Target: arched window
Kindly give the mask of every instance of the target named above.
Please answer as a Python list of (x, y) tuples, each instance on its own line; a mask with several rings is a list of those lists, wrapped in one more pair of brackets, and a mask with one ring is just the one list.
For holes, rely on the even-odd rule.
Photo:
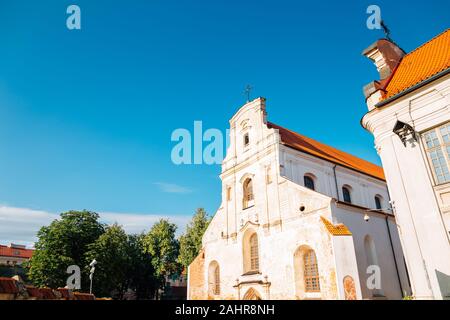
[(250, 271), (258, 271), (259, 269), (259, 255), (258, 238), (256, 233), (254, 233), (250, 238)]
[(351, 193), (350, 188), (351, 187), (345, 186), (342, 187), (343, 198), (345, 202), (352, 203), (351, 197)]
[(374, 197), (375, 202), (375, 206), (377, 210), (381, 210), (382, 208), (382, 200), (381, 196), (378, 195)]
[(304, 253), (303, 258), (304, 278), (305, 292), (320, 292), (319, 274), (318, 269), (317, 259), (314, 250), (310, 249)]
[(210, 263), (208, 273), (209, 293), (211, 295), (220, 295), (220, 269), (219, 264), (215, 261), (214, 261)]
[(315, 190), (315, 185), (314, 180), (311, 176), (307, 175), (305, 175), (304, 178), (304, 185), (307, 189), (308, 188), (312, 190)]
[(245, 180), (243, 186), (243, 207), (244, 209), (249, 207), (253, 205), (254, 195), (253, 196), (253, 191), (252, 180), (249, 178)]
[(247, 147), (249, 145), (250, 141), (249, 137), (249, 133), (246, 133), (245, 135), (244, 133), (243, 140), (244, 147)]
[(215, 295), (219, 295), (220, 293), (220, 270), (219, 265), (217, 265), (214, 271), (214, 293)]

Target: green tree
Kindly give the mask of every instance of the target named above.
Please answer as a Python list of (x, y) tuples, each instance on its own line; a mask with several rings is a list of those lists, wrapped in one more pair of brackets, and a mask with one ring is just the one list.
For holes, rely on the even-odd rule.
[(210, 222), (210, 218), (208, 216), (206, 212), (203, 208), (198, 208), (196, 212), (187, 226), (185, 233), (180, 237), (180, 247), (178, 261), (186, 268), (188, 267), (198, 254), (201, 249), (202, 243), (202, 237), (208, 226)]
[(127, 271), (133, 262), (129, 253), (128, 236), (120, 225), (115, 224), (107, 227), (105, 232), (93, 243), (89, 245), (85, 257), (86, 257), (84, 265), (88, 274), (90, 269), (89, 264), (95, 258), (97, 262), (93, 279), (93, 292), (96, 296), (113, 297), (118, 299), (122, 299), (124, 294), (128, 288), (129, 284), (128, 273)]
[(154, 269), (152, 263), (152, 257), (145, 249), (145, 242), (144, 244), (145, 235), (141, 234), (139, 235), (130, 235), (128, 238), (128, 252), (131, 264), (127, 270), (127, 277), (129, 280), (129, 288), (135, 291), (136, 297), (138, 300), (145, 299), (153, 299), (158, 285), (157, 280), (154, 274)]
[(144, 239), (145, 252), (150, 254), (152, 258), (151, 260), (155, 273), (155, 278), (157, 282), (157, 289), (165, 289), (165, 277), (174, 274), (180, 273), (181, 267), (177, 261), (179, 249), (179, 243), (175, 237), (176, 225), (171, 223), (168, 220), (162, 219), (159, 222), (155, 223)]
[[(99, 215), (97, 213), (84, 210), (85, 211), (71, 211), (60, 214), (60, 219), (54, 221), (48, 226), (41, 228), (37, 234), (38, 240), (35, 245), (36, 250), (30, 262), (29, 275), (30, 280), (37, 286), (42, 287), (46, 286), (54, 288), (65, 286), (67, 277), (66, 270), (69, 265), (79, 265), (82, 270), (85, 262), (85, 253), (89, 244), (93, 243), (100, 235), (104, 233), (104, 225), (98, 222)], [(82, 289), (88, 289), (88, 274), (82, 271)]]

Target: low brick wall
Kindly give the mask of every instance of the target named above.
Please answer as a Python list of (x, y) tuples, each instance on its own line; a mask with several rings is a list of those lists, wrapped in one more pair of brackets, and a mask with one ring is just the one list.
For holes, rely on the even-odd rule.
[(205, 283), (204, 274), (205, 274), (204, 270), (205, 266), (204, 265), (205, 261), (204, 254), (203, 249), (199, 254), (189, 266), (189, 271), (188, 275), (189, 289), (188, 298), (191, 300), (207, 300), (207, 295), (205, 291)]

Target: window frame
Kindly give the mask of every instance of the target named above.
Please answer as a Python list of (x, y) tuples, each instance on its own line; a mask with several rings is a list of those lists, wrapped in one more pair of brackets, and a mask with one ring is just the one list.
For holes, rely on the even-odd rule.
[(319, 275), (317, 256), (313, 249), (308, 249), (303, 255), (304, 289), (306, 293), (316, 292), (320, 292), (320, 273)]
[(248, 178), (244, 180), (242, 188), (243, 192), (243, 209), (246, 209), (251, 207), (254, 206), (254, 197), (253, 184), (253, 180), (252, 178)]
[[(352, 202), (351, 189), (352, 188), (347, 185), (343, 185), (341, 189), (342, 190), (343, 200), (345, 202), (351, 204)], [(348, 200), (346, 198), (346, 194), (347, 194)], [(344, 192), (345, 189), (347, 192), (348, 193)]]
[(377, 195), (375, 195), (374, 198), (375, 204), (375, 208), (378, 210), (382, 210), (382, 201), (383, 201), (381, 196)]
[[(426, 155), (428, 167), (432, 174), (435, 185), (442, 185), (450, 183), (450, 121), (430, 129), (426, 130), (420, 134), (423, 145), (423, 149)], [(439, 168), (435, 167), (434, 160), (438, 161), (439, 165), (442, 175), (440, 175), (435, 171)], [(439, 152), (442, 156), (442, 158), (445, 162), (444, 164), (440, 161), (441, 157), (440, 158)], [(437, 158), (433, 159), (432, 153), (435, 152)], [(446, 129), (446, 134), (442, 134), (442, 129)], [(443, 177), (444, 181), (440, 181), (439, 175)], [(448, 137), (446, 143), (444, 136)], [(430, 137), (433, 133), (436, 137)], [(430, 147), (429, 143), (433, 144)]]
[(249, 271), (252, 272), (258, 272), (259, 270), (259, 242), (257, 233), (255, 232), (250, 236), (249, 241), (249, 251), (250, 249), (249, 256)]
[(219, 264), (216, 264), (214, 271), (214, 277), (213, 294), (216, 295), (220, 295), (220, 269)]
[[(310, 175), (309, 174), (305, 174), (303, 178), (303, 182), (305, 187), (311, 190), (315, 191), (316, 189), (315, 183), (315, 179)], [(312, 188), (307, 185), (307, 180), (311, 182), (312, 184)]]
[(243, 134), (243, 145), (244, 149), (249, 147), (250, 143), (250, 139), (249, 132), (247, 132)]

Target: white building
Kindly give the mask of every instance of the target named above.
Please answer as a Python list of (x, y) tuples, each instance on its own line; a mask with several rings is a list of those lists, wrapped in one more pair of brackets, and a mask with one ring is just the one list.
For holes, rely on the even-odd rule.
[[(188, 299), (360, 299), (364, 298), (399, 299), (410, 292), (405, 265), (394, 216), (387, 210), (389, 199), (382, 168), (363, 160), (268, 122), (266, 118), (265, 98), (258, 98), (242, 107), (230, 121), (230, 145), (222, 165), (222, 202), (203, 237), (203, 249), (188, 269)], [(380, 284), (375, 288), (368, 288), (366, 282), (373, 272), (380, 275)], [(369, 269), (369, 275), (366, 268), (374, 265), (379, 267), (380, 273)], [(367, 223), (364, 219), (366, 215), (371, 219)]]
[(374, 62), (380, 74), (380, 80), (365, 86), (365, 92), (369, 112), (362, 118), (362, 125), (374, 134), (376, 147), (381, 158), (395, 210), (400, 235), (409, 272), (413, 293), (417, 299), (437, 299), (450, 298), (450, 244), (449, 240), (450, 222), (450, 57), (450, 28), (444, 32), (407, 55), (395, 44), (383, 38), (365, 50), (364, 54)]

